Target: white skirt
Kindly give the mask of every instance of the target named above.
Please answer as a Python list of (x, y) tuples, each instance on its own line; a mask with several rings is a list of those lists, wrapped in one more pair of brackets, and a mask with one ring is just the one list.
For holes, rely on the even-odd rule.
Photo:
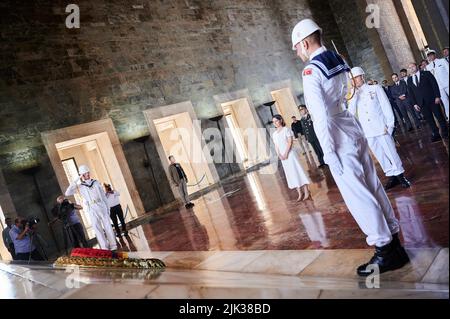
[(287, 160), (282, 161), (282, 165), (285, 173), (289, 189), (296, 189), (310, 183), (310, 182), (303, 169), (300, 162), (299, 157), (299, 153), (294, 147), (290, 152)]

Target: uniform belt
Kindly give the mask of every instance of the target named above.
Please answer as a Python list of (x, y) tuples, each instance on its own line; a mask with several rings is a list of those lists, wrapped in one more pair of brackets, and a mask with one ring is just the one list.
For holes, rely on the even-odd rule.
[(100, 200), (92, 200), (87, 203), (90, 204), (90, 205), (102, 203), (102, 201)]

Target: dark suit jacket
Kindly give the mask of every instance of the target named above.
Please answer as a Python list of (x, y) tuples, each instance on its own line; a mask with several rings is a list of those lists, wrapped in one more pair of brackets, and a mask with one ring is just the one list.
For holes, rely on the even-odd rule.
[(395, 84), (390, 87), (390, 91), (392, 98), (398, 103), (402, 101), (398, 98), (403, 95), (404, 95), (408, 98), (409, 96), (408, 87), (405, 81), (401, 80), (400, 80), (398, 85)]
[(436, 104), (435, 103), (435, 99), (441, 97), (439, 87), (437, 82), (435, 78), (430, 71), (420, 71), (419, 87), (416, 86), (413, 81), (413, 77), (409, 77), (408, 82), (408, 89), (410, 93), (410, 98), (413, 104), (422, 107)]

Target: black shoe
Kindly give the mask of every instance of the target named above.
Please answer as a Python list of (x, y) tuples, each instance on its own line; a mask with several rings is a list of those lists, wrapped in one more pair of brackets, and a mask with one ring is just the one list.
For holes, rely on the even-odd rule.
[(392, 235), (393, 238), (391, 243), (393, 247), (394, 248), (395, 248), (400, 257), (402, 262), (406, 264), (410, 262), (410, 259), (401, 243), (399, 239), (399, 234), (397, 233)]
[(376, 247), (375, 253), (368, 263), (362, 265), (357, 268), (357, 273), (359, 276), (366, 277), (374, 273), (375, 269), (373, 268), (378, 268), (379, 274), (398, 269), (402, 268), (407, 262), (401, 256), (398, 251), (398, 247), (394, 246), (393, 242), (392, 242), (382, 247)]
[(431, 143), (433, 143), (437, 142), (442, 141), (442, 137), (439, 135), (434, 135), (433, 137), (432, 135)]
[(397, 178), (399, 182), (402, 186), (404, 188), (409, 188), (411, 187), (411, 183), (404, 177), (404, 174), (401, 174), (397, 176)]
[(389, 190), (400, 184), (400, 182), (396, 176), (391, 176), (386, 184), (384, 188), (386, 189), (384, 190)]
[(327, 167), (327, 165), (325, 164), (319, 164), (321, 165), (317, 167), (320, 169), (323, 169)]
[(125, 229), (123, 233), (126, 238), (128, 235), (128, 231), (126, 230)]

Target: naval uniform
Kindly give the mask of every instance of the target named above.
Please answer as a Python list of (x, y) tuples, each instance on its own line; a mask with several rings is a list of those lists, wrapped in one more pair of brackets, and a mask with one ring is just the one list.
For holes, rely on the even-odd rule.
[(78, 190), (83, 199), (83, 209), (88, 213), (97, 238), (98, 243), (101, 249), (117, 250), (116, 239), (111, 223), (107, 198), (101, 185), (97, 180), (92, 179), (82, 182), (78, 179), (69, 186), (65, 193), (66, 196), (72, 196)]
[(434, 61), (429, 63), (426, 70), (431, 72), (435, 77), (438, 83), (440, 91), (442, 103), (444, 107), (447, 120), (449, 117), (449, 63), (444, 59), (435, 59)]
[(300, 120), (302, 127), (304, 133), (307, 141), (310, 143), (314, 150), (317, 156), (320, 166), (325, 165), (323, 157), (324, 155), (322, 149), (315, 133), (313, 123), (310, 115), (308, 114)]
[(404, 173), (403, 165), (396, 149), (395, 142), (392, 136), (395, 126), (395, 118), (388, 98), (382, 87), (375, 85), (370, 86), (365, 84), (358, 89), (349, 104), (349, 112), (356, 116), (360, 123), (367, 139), (370, 148), (380, 164), (387, 177), (398, 176)]
[(390, 202), (377, 175), (375, 167), (369, 153), (369, 147), (362, 128), (358, 121), (346, 108), (347, 80), (350, 69), (344, 61), (335, 52), (327, 51), (325, 47), (321, 47), (310, 56), (310, 64), (306, 66), (303, 72), (303, 80), (306, 104), (313, 120), (316, 133), (323, 150), (325, 162), (329, 165), (331, 172), (348, 208), (358, 224), (367, 237), (366, 242), (372, 246), (382, 247), (392, 242), (392, 235), (399, 233), (399, 223), (395, 216)]

